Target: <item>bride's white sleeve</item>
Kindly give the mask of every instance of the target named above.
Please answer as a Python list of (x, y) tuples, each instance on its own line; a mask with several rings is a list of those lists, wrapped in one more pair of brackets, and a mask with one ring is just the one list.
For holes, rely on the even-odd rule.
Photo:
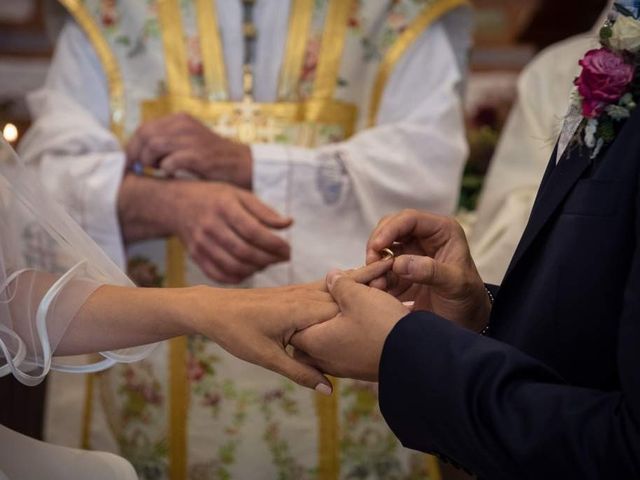
[(102, 285), (134, 286), (130, 280), (82, 230), (60, 206), (48, 196), (37, 177), (25, 167), (8, 144), (0, 138), (0, 377), (12, 374), (25, 385), (36, 385), (42, 381), (50, 369), (74, 372), (98, 371), (110, 367), (116, 362), (130, 362), (139, 360), (148, 354), (152, 346), (148, 346), (114, 352), (101, 352), (102, 360), (92, 365), (65, 365), (57, 363), (53, 357), (56, 349), (72, 320), (91, 294)]

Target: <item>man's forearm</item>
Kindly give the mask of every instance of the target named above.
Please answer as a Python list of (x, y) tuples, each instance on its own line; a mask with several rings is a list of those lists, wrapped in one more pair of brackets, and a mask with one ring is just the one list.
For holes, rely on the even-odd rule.
[(118, 197), (118, 215), (125, 244), (156, 238), (167, 237), (176, 233), (176, 225), (175, 210), (172, 206), (175, 201), (176, 190), (174, 182), (138, 176), (131, 174), (126, 174), (123, 180)]

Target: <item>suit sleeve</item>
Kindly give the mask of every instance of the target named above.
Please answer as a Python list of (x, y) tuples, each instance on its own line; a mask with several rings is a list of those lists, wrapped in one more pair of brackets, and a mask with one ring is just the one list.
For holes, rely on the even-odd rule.
[(510, 346), (462, 329), (430, 313), (422, 312), (412, 313), (399, 322), (386, 341), (380, 367), (380, 406), (386, 421), (406, 447), (436, 454), (473, 472), (481, 478), (502, 479), (576, 478), (585, 479), (615, 478), (620, 479), (640, 478), (640, 316), (640, 253), (636, 251), (632, 271), (626, 286), (624, 309), (620, 320), (618, 368), (622, 390), (612, 392), (596, 391), (569, 385), (552, 369)]

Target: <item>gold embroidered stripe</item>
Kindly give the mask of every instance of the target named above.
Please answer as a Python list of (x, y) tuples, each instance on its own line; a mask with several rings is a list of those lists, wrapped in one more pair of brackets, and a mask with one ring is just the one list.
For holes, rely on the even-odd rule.
[(198, 27), (204, 72), (206, 96), (209, 100), (222, 101), (229, 99), (226, 68), (220, 34), (217, 10), (217, 2), (214, 0), (196, 0)]
[(370, 105), (368, 122), (371, 127), (375, 125), (385, 87), (395, 67), (405, 53), (428, 27), (444, 15), (454, 9), (466, 5), (470, 5), (468, 0), (441, 0), (430, 3), (419, 16), (415, 19), (390, 48), (385, 55), (381, 63), (374, 85), (371, 103)]
[[(271, 103), (255, 103), (255, 108), (259, 110), (262, 116), (292, 124), (303, 123), (338, 125), (343, 128), (347, 136), (353, 134), (357, 117), (357, 107), (351, 104), (335, 101), (309, 101), (298, 103), (291, 102)], [(241, 103), (229, 102), (217, 102), (213, 103), (194, 97), (184, 97), (168, 95), (155, 100), (143, 102), (141, 108), (143, 118), (156, 118), (177, 111), (186, 111), (203, 120), (211, 122), (232, 115), (241, 107)]]
[(158, 0), (157, 6), (162, 35), (165, 63), (167, 87), (172, 94), (188, 96), (191, 95), (191, 87), (189, 79), (187, 59), (184, 32), (182, 26), (182, 17), (179, 4), (179, 0)]
[(168, 436), (169, 458), (169, 480), (186, 480), (188, 476), (188, 459), (187, 428), (189, 388), (186, 366), (187, 338), (181, 337), (169, 341), (169, 383), (170, 387), (169, 398), (169, 429)]
[(308, 31), (309, 31), (312, 19), (315, 0), (293, 0), (291, 3), (291, 11), (289, 17), (289, 31), (287, 41), (285, 54), (279, 82), (278, 99), (282, 101), (293, 100), (297, 100), (297, 88), (301, 74), (304, 62)]
[(340, 66), (342, 59), (345, 41), (348, 28), (348, 22), (349, 16), (353, 10), (354, 0), (331, 0), (325, 23), (325, 27), (323, 32), (320, 55), (317, 68), (313, 94), (313, 99), (332, 99), (334, 94), (338, 79)]
[(107, 41), (104, 37), (98, 25), (91, 16), (91, 14), (80, 0), (59, 0), (62, 5), (69, 11), (86, 34), (89, 40), (93, 46), (103, 68), (107, 80), (110, 98), (111, 118), (111, 129), (122, 144), (124, 141), (125, 96), (123, 78), (117, 61)]
[(319, 453), (318, 480), (338, 480), (340, 473), (340, 439), (339, 416), (339, 383), (337, 379), (331, 378), (333, 386), (333, 394), (329, 397), (320, 394), (316, 394), (316, 407), (319, 425)]
[[(169, 383), (170, 387), (169, 398), (169, 433), (168, 437), (169, 455), (169, 480), (186, 480), (188, 473), (187, 423), (189, 399), (189, 383), (186, 369), (187, 337), (181, 337), (169, 341)], [(167, 260), (166, 264), (167, 288), (178, 288), (186, 286), (185, 275), (185, 255), (181, 242), (176, 238), (171, 238), (167, 243)]]

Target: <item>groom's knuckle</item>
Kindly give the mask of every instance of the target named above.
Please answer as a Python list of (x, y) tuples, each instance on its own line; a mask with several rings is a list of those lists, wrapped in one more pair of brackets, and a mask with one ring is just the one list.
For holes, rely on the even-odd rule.
[(420, 263), (420, 274), (421, 278), (425, 281), (434, 281), (437, 279), (438, 271), (436, 264), (434, 262), (426, 260), (427, 259), (423, 259)]

